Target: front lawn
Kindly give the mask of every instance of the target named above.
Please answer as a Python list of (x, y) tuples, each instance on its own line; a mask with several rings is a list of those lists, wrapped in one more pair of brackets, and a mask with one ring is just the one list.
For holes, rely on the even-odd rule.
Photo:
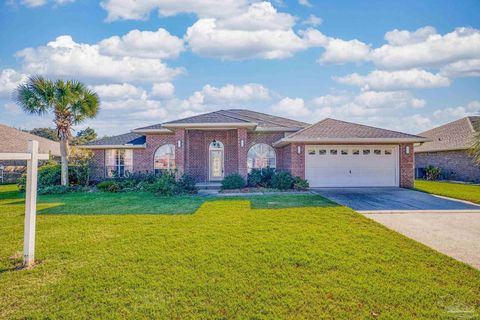
[[(41, 263), (31, 270), (14, 270), (20, 259), (23, 239), (23, 205), (20, 196), (14, 189), (0, 187), (0, 319), (29, 318), (82, 319), (155, 318), (155, 319), (250, 319), (301, 318), (319, 319), (319, 318), (354, 319), (358, 318), (426, 319), (450, 318), (464, 312), (473, 318), (480, 316), (480, 272), (390, 230), (345, 207), (320, 202), (320, 198), (305, 198), (303, 200), (282, 195), (270, 196), (256, 205), (269, 207), (269, 209), (252, 209), (249, 199), (199, 199), (200, 207), (194, 214), (124, 214), (137, 205), (138, 213), (146, 213), (148, 205), (162, 208), (165, 198), (152, 198), (137, 204), (132, 197), (118, 205), (124, 197), (131, 197), (131, 194), (109, 194), (109, 200), (101, 200), (104, 206), (116, 206), (117, 215), (112, 209), (92, 204), (94, 197), (88, 198), (83, 193), (40, 197), (39, 209), (57, 208), (81, 210), (83, 213), (96, 213), (88, 210), (112, 210), (107, 214), (38, 214), (36, 257)], [(280, 204), (321, 204), (323, 207), (271, 209)], [(171, 198), (173, 204), (178, 198)]]
[(480, 185), (472, 185), (456, 183), (434, 181), (416, 180), (415, 183), (415, 188), (421, 191), (439, 195), (458, 199), (465, 200), (480, 204)]

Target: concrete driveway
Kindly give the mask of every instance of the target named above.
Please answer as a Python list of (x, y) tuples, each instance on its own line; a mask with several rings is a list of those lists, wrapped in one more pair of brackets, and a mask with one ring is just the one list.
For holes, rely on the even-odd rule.
[(480, 206), (469, 203), (441, 197), (417, 191), (398, 188), (320, 188), (313, 191), (342, 205), (347, 206), (384, 225), (389, 228), (454, 258), (469, 264), (480, 270)]
[(402, 234), (426, 245), (436, 250), (468, 264), (480, 270), (480, 213), (451, 213), (447, 211), (439, 213), (403, 213), (389, 214), (381, 213), (364, 215)]
[(312, 190), (327, 198), (340, 204), (346, 206), (363, 213), (381, 211), (395, 211), (428, 210), (434, 211), (443, 210), (453, 211), (462, 210), (478, 210), (480, 213), (480, 206), (460, 201), (445, 198), (418, 191), (399, 188), (313, 188)]

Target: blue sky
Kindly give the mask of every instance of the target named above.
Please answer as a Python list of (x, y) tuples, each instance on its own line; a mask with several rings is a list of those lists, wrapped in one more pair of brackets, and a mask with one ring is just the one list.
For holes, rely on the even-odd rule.
[(53, 79), (60, 78), (81, 80), (98, 92), (103, 103), (98, 117), (77, 127), (93, 126), (101, 134), (114, 134), (126, 132), (133, 128), (222, 108), (248, 108), (311, 122), (330, 117), (415, 133), (460, 117), (480, 113), (480, 1), (284, 1), (260, 2), (244, 0), (160, 1), (105, 0), (101, 2), (73, 0), (9, 0), (0, 6), (0, 122), (14, 127), (29, 128), (52, 125), (50, 114), (41, 118), (26, 115), (11, 101), (11, 91), (30, 74), (41, 74)]

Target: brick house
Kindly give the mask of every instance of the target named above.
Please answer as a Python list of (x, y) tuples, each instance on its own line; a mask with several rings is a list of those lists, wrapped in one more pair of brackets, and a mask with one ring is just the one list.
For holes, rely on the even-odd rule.
[(278, 170), (286, 170), (297, 176), (308, 179), (312, 187), (363, 186), (390, 186), (413, 187), (414, 171), (414, 161), (413, 144), (426, 141), (423, 137), (377, 128), (327, 118), (313, 125), (289, 119), (248, 110), (232, 109), (217, 111), (146, 127), (134, 129), (131, 133), (98, 140), (82, 147), (94, 151), (95, 176), (100, 179), (111, 176), (123, 175), (127, 172), (156, 172), (174, 169), (180, 174), (188, 174), (200, 182), (221, 181), (227, 174), (238, 173), (245, 177), (252, 168), (272, 167)]
[(442, 178), (450, 180), (480, 183), (480, 166), (473, 161), (469, 153), (476, 132), (480, 131), (480, 116), (473, 116), (460, 119), (432, 129), (419, 134), (430, 139), (430, 141), (423, 144), (415, 149), (415, 165), (418, 177), (423, 178), (424, 168), (431, 165), (442, 169)]

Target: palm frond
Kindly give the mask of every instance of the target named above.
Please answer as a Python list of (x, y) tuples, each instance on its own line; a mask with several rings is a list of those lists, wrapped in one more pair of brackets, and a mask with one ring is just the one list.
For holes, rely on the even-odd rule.
[(53, 107), (54, 89), (53, 83), (51, 81), (40, 76), (31, 76), (26, 83), (19, 85), (16, 89), (14, 95), (15, 102), (26, 112), (32, 114), (37, 114), (41, 115), (49, 111)]

